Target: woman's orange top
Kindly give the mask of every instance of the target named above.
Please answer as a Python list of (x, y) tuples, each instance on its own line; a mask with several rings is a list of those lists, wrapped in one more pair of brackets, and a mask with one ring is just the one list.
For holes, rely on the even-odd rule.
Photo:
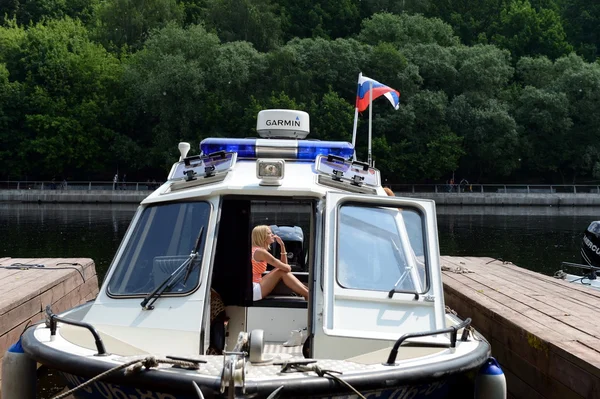
[(252, 255), (251, 260), (252, 266), (253, 282), (257, 283), (261, 281), (262, 277), (262, 273), (266, 271), (267, 267), (267, 262), (265, 261), (257, 261), (254, 259), (254, 255), (257, 249), (262, 248), (257, 246), (252, 248)]

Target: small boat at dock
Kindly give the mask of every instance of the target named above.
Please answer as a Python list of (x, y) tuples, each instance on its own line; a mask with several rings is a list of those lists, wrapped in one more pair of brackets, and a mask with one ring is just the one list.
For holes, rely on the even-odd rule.
[[(47, 307), (47, 321), (27, 328), (19, 342), (22, 358), (53, 368), (64, 376), (75, 398), (161, 399), (234, 398), (308, 398), (431, 399), (450, 398), (464, 376), (483, 369), (488, 379), (502, 374), (494, 360), (490, 365), (491, 346), (470, 324), (470, 318), (461, 319), (445, 308), (434, 201), (387, 196), (381, 184), (380, 172), (371, 165), (353, 160), (354, 148), (351, 143), (308, 140), (309, 114), (293, 110), (261, 110), (256, 121), (259, 138), (206, 138), (200, 143), (201, 154), (188, 156), (189, 144), (180, 143), (181, 159), (174, 163), (166, 182), (141, 202), (109, 269), (96, 300), (57, 315)], [(266, 225), (281, 236), (288, 252), (273, 244), (271, 253), (289, 263), (293, 275), (309, 288), (308, 299), (296, 295), (281, 282), (267, 297), (256, 300), (253, 282), (251, 232), (257, 225)], [(479, 389), (489, 398), (505, 398), (505, 387), (492, 385)]]
[[(586, 286), (600, 290), (600, 279), (598, 279), (598, 273), (600, 273), (600, 221), (592, 221), (583, 234), (580, 251), (582, 263), (564, 262), (561, 263), (561, 269), (556, 272), (554, 276), (569, 282)], [(564, 272), (569, 269), (573, 273)]]

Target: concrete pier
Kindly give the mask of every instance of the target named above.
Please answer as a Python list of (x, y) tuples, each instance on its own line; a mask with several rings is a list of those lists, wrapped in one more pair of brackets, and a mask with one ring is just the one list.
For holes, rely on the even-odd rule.
[(120, 190), (44, 190), (29, 189), (25, 190), (0, 190), (0, 202), (21, 202), (30, 203), (34, 202), (49, 203), (139, 203), (152, 192), (150, 191)]
[(419, 192), (415, 193), (405, 192), (396, 192), (396, 195), (400, 197), (423, 198), (432, 199), (439, 205), (460, 205), (469, 206), (473, 205), (482, 206), (554, 206), (558, 207), (563, 206), (600, 206), (600, 194), (592, 193), (483, 193), (445, 193)]

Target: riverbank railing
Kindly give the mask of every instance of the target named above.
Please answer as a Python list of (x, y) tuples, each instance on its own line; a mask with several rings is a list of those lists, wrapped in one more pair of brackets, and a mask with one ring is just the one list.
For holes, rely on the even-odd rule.
[[(544, 194), (567, 193), (573, 194), (584, 193), (600, 194), (600, 185), (586, 185), (582, 184), (568, 185), (547, 184), (543, 185), (521, 184), (462, 184), (387, 184), (396, 193), (498, 193), (521, 194)], [(160, 186), (163, 182), (126, 182), (96, 181), (0, 181), (0, 190), (79, 190), (84, 191), (107, 190), (149, 191), (154, 190)]]
[(0, 181), (0, 190), (59, 190), (82, 191), (111, 190), (118, 191), (118, 190), (137, 191), (153, 191), (163, 183), (154, 181), (150, 182), (123, 182), (101, 181)]
[(545, 185), (517, 184), (472, 184), (469, 183), (465, 184), (390, 184), (389, 187), (396, 193), (498, 193), (521, 194), (546, 194), (567, 193), (571, 194), (586, 193), (600, 193), (600, 185), (585, 185), (581, 184), (571, 185), (555, 185), (557, 184)]

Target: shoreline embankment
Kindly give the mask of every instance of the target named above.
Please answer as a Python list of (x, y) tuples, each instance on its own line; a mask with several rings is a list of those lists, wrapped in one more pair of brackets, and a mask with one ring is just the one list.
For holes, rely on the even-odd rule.
[[(396, 196), (412, 198), (431, 199), (440, 205), (488, 206), (600, 206), (600, 194), (592, 193), (465, 193), (401, 192), (396, 192)], [(150, 191), (117, 190), (40, 190), (29, 189), (25, 190), (0, 190), (0, 202), (37, 203), (102, 203), (106, 204), (115, 203), (139, 203), (151, 193)]]

